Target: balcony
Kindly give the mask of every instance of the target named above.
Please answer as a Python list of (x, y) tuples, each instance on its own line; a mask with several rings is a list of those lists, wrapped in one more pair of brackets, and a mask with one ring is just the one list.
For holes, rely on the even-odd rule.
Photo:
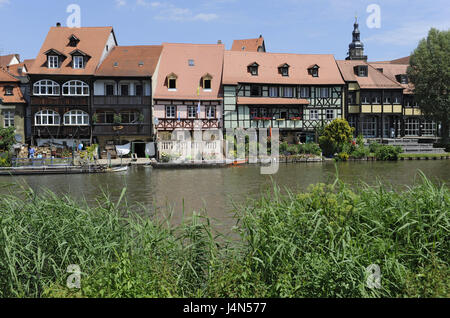
[(94, 105), (99, 106), (123, 105), (133, 105), (133, 106), (137, 105), (150, 106), (151, 104), (151, 97), (149, 96), (94, 96)]
[(200, 129), (204, 130), (213, 129), (217, 129), (221, 128), (220, 121), (217, 119), (201, 119), (197, 120), (191, 119), (184, 119), (180, 120), (174, 119), (159, 119), (157, 126), (156, 124), (156, 129), (161, 130), (169, 131), (177, 129), (185, 129), (189, 130)]
[(118, 125), (108, 124), (95, 124), (93, 127), (93, 134), (98, 136), (105, 135), (141, 135), (150, 136), (151, 130), (150, 125), (146, 124), (122, 124)]
[(49, 96), (32, 96), (31, 99), (31, 105), (35, 105), (35, 106), (39, 105), (46, 106), (88, 106), (89, 104), (89, 96), (78, 97), (58, 96), (51, 97)]

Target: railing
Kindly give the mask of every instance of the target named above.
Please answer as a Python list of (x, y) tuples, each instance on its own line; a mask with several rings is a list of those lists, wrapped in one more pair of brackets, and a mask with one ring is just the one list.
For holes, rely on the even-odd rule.
[(120, 125), (104, 124), (94, 124), (93, 129), (93, 134), (105, 134), (112, 135), (116, 134), (125, 135), (150, 135), (151, 127), (147, 124), (131, 124), (133, 125), (127, 124)]
[(89, 104), (89, 98), (88, 96), (80, 97), (75, 97), (57, 96), (53, 97), (43, 96), (32, 96), (31, 99), (31, 105), (55, 106), (88, 106)]
[(94, 96), (94, 105), (150, 105), (151, 103), (151, 97), (149, 96)]
[(38, 167), (45, 166), (54, 166), (52, 167), (58, 166), (62, 167), (67, 166), (73, 166), (73, 158), (14, 158), (10, 161), (12, 161), (12, 166), (15, 167), (40, 166)]

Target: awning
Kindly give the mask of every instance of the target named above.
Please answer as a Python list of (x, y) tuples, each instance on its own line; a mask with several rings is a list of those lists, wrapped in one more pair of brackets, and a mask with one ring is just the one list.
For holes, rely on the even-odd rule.
[(308, 105), (309, 101), (305, 99), (285, 98), (274, 98), (266, 97), (268, 98), (248, 97), (238, 97), (237, 102), (238, 105)]

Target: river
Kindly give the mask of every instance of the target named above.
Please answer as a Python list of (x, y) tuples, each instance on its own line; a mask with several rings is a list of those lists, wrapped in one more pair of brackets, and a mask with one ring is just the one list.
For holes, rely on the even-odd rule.
[[(258, 198), (262, 192), (271, 188), (274, 183), (283, 189), (294, 191), (303, 191), (311, 184), (334, 181), (336, 174), (335, 164), (332, 162), (318, 163), (281, 164), (278, 173), (271, 176), (261, 175), (259, 166), (248, 166), (218, 169), (168, 170), (149, 169), (144, 167), (132, 167), (128, 172), (84, 175), (64, 175), (0, 177), (0, 193), (4, 193), (17, 191), (17, 187), (11, 184), (28, 185), (38, 192), (47, 188), (60, 194), (66, 194), (78, 200), (84, 199), (91, 204), (105, 192), (110, 193), (112, 200), (117, 200), (123, 188), (127, 188), (126, 202), (134, 206), (141, 205), (151, 211), (146, 213), (164, 214), (168, 205), (174, 209), (173, 220), (179, 223), (184, 213), (187, 217), (194, 211), (204, 212), (222, 226), (229, 228), (232, 206), (231, 201), (242, 202), (247, 198)], [(361, 181), (373, 185), (379, 180), (401, 189), (413, 185), (418, 176), (419, 170), (423, 171), (432, 181), (450, 183), (450, 161), (445, 160), (422, 161), (374, 162), (351, 162), (337, 164), (341, 180), (356, 185)]]

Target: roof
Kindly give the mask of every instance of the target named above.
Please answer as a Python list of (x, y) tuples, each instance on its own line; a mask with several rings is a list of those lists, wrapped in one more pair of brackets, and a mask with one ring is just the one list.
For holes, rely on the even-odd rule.
[(372, 64), (373, 67), (378, 68), (382, 68), (383, 70), (383, 74), (391, 80), (396, 82), (404, 88), (404, 94), (412, 94), (414, 86), (410, 83), (406, 84), (402, 84), (397, 81), (396, 75), (405, 74), (407, 74), (407, 70), (409, 66), (409, 65), (405, 64), (401, 64), (381, 63), (370, 63), (368, 64)]
[(267, 98), (245, 97), (238, 97), (237, 102), (237, 104), (242, 105), (308, 105), (309, 101), (305, 99), (282, 98), (273, 98), (267, 97)]
[[(98, 66), (105, 49), (108, 40), (111, 34), (114, 36), (114, 32), (112, 27), (83, 27), (79, 28), (59, 27), (51, 27), (37, 57), (35, 62), (29, 71), (30, 74), (67, 75), (65, 74), (76, 75), (93, 75)], [(91, 57), (86, 64), (85, 69), (73, 69), (71, 66), (71, 60), (70, 53), (77, 49), (83, 51)], [(47, 57), (45, 53), (52, 50), (59, 52), (66, 56), (60, 68), (54, 69), (49, 69), (46, 65)], [(77, 36), (80, 40), (76, 47), (68, 46), (70, 35)]]
[[(350, 60), (340, 60), (336, 62), (341, 72), (342, 76), (346, 82), (357, 82), (362, 89), (399, 89), (403, 87), (400, 84), (386, 76), (384, 74), (377, 70), (379, 63), (375, 67), (371, 65), (364, 61)], [(356, 75), (354, 71), (354, 67), (360, 65), (364, 65), (368, 66), (368, 77), (360, 77)]]
[(109, 55), (102, 63), (96, 72), (96, 76), (139, 77), (148, 77), (153, 76), (162, 50), (162, 46), (118, 46), (113, 49)]
[[(219, 99), (221, 84), (223, 64), (223, 57), (225, 48), (223, 44), (184, 44), (164, 43), (158, 68), (157, 80), (154, 99), (174, 99), (215, 100)], [(212, 79), (211, 83), (212, 87), (211, 92), (207, 92), (200, 90), (200, 97), (197, 93), (202, 77), (206, 74), (211, 75)], [(169, 91), (167, 85), (167, 77), (174, 73), (177, 77), (177, 91)], [(193, 60), (195, 66), (189, 66), (189, 60)]]
[[(2, 68), (0, 68), (0, 98), (2, 103), (26, 103), (26, 102), (20, 89), (18, 85), (20, 81), (11, 75)], [(13, 95), (5, 95), (6, 91), (5, 87), (7, 86), (13, 86)]]
[(20, 62), (20, 56), (17, 54), (10, 54), (8, 55), (0, 56), (0, 66), (8, 66), (13, 58), (16, 57)]
[(258, 51), (258, 47), (262, 47), (265, 49), (264, 39), (261, 35), (259, 38), (252, 39), (236, 40), (233, 41), (232, 49), (230, 50), (235, 51), (259, 52)]
[[(224, 73), (223, 80), (224, 84), (236, 85), (238, 83), (284, 84), (290, 84), (297, 85), (301, 84), (314, 85), (344, 85), (343, 81), (333, 55), (303, 54), (258, 53), (250, 52), (226, 51), (224, 61)], [(255, 61), (259, 66), (257, 76), (253, 76), (247, 71), (247, 66)], [(308, 68), (316, 63), (320, 68), (319, 73), (319, 77), (312, 77), (308, 72)], [(289, 64), (289, 76), (283, 76), (279, 73), (278, 66), (285, 63)]]

